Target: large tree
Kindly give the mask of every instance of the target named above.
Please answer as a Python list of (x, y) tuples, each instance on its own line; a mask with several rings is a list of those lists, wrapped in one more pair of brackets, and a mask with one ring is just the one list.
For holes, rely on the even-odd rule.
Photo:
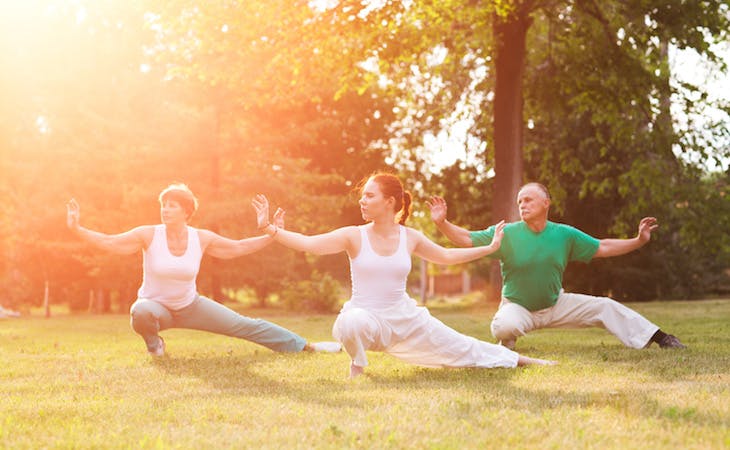
[[(467, 104), (476, 118), (470, 131), (486, 144), (481, 153), (483, 169), (494, 169), (491, 220), (516, 218), (514, 203), (517, 189), (526, 177), (545, 181), (555, 193), (556, 217), (579, 218), (574, 223), (600, 235), (633, 232), (638, 214), (667, 211), (674, 192), (669, 188), (684, 174), (673, 152), (683, 151), (667, 113), (667, 100), (673, 95), (668, 82), (667, 45), (693, 48), (710, 55), (708, 41), (725, 39), (728, 26), (727, 5), (720, 1), (694, 2), (633, 1), (622, 2), (511, 0), (486, 2), (433, 0), (425, 2), (340, 3), (325, 14), (328, 22), (339, 23), (338, 33), (363, 36), (352, 52), (371, 64), (364, 68), (375, 76), (355, 78), (352, 82), (378, 82), (403, 103), (395, 131), (402, 136), (411, 168), (420, 173), (418, 148), (423, 146), (423, 135), (436, 132), (456, 109)], [(589, 213), (597, 208), (605, 208), (605, 214)]]

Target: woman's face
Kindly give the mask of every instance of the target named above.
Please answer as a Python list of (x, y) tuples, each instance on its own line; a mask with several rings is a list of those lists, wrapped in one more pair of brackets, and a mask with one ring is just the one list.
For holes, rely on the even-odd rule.
[(385, 214), (394, 214), (394, 199), (391, 197), (385, 198), (377, 182), (371, 179), (363, 187), (359, 203), (362, 217), (366, 221), (371, 221)]
[(185, 210), (179, 202), (171, 199), (164, 199), (161, 205), (161, 219), (163, 224), (187, 223), (187, 214)]

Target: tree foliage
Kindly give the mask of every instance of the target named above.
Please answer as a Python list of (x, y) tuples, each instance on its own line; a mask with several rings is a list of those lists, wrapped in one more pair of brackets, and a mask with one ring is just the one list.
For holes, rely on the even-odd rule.
[[(173, 180), (187, 182), (202, 202), (193, 224), (234, 238), (257, 234), (250, 198), (259, 191), (287, 211), (288, 228), (311, 233), (361, 221), (352, 190), (362, 177), (390, 162), (403, 171), (407, 186), (416, 191), (417, 220), (425, 220), (423, 201), (427, 193), (445, 194), (454, 221), (478, 229), (505, 216), (514, 199), (494, 187), (533, 178), (547, 183), (555, 196), (555, 219), (570, 222), (599, 237), (632, 234), (641, 215), (651, 214), (660, 217), (659, 239), (647, 249), (627, 257), (576, 269), (567, 284), (597, 293), (610, 291), (621, 299), (697, 295), (722, 284), (720, 275), (729, 263), (727, 173), (706, 174), (683, 156), (727, 157), (727, 126), (709, 121), (699, 133), (696, 124), (679, 127), (671, 105), (696, 114), (710, 100), (702, 86), (672, 83), (668, 48), (693, 48), (723, 67), (711, 44), (727, 40), (728, 7), (721, 1), (477, 1), (449, 0), (364, 2), (344, 0), (319, 7), (307, 1), (78, 1), (36, 0), (1, 4), (0, 101), (0, 234), (3, 246), (0, 279), (7, 288), (4, 305), (38, 305), (48, 284), (52, 301), (87, 307), (90, 291), (108, 307), (126, 309), (140, 280), (140, 256), (119, 257), (99, 253), (73, 239), (64, 228), (64, 203), (73, 196), (81, 203), (83, 225), (111, 234), (158, 221), (157, 193)], [(199, 279), (200, 291), (219, 299), (223, 291), (251, 288), (261, 300), (309, 277), (314, 270), (345, 280), (347, 267), (343, 256), (314, 258), (272, 246), (257, 254), (227, 262), (205, 260)], [(433, 174), (428, 164), (433, 148), (424, 144), (424, 136), (438, 136), (458, 123), (468, 159)], [(505, 123), (499, 107), (499, 61), (514, 63), (518, 78), (501, 77), (513, 88), (505, 109), (512, 117)], [(505, 50), (504, 36), (515, 26), (524, 28), (525, 45)], [(506, 133), (506, 155), (518, 159), (500, 166), (499, 133)], [(514, 171), (508, 181), (501, 178), (507, 169)]]
[[(494, 216), (485, 225), (503, 217), (513, 218), (515, 189), (522, 180), (540, 180), (549, 186), (555, 197), (554, 219), (569, 222), (599, 237), (632, 235), (641, 215), (657, 215), (663, 224), (658, 241), (638, 254), (576, 270), (576, 278), (567, 280), (569, 286), (634, 299), (694, 295), (717, 286), (712, 283), (700, 285), (687, 282), (708, 270), (717, 275), (723, 268), (712, 253), (693, 252), (695, 270), (670, 264), (666, 259), (681, 259), (686, 249), (675, 237), (685, 234), (688, 210), (675, 207), (687, 203), (701, 209), (706, 202), (697, 198), (710, 182), (699, 177), (682, 156), (689, 153), (727, 157), (727, 129), (716, 125), (683, 133), (670, 112), (670, 103), (683, 104), (687, 110), (698, 107), (687, 93), (701, 92), (701, 86), (683, 86), (684, 92), (670, 83), (668, 47), (692, 48), (717, 61), (710, 43), (727, 41), (729, 14), (726, 2), (682, 2), (644, 1), (620, 2), (567, 1), (434, 1), (426, 2), (384, 2), (383, 7), (358, 6), (358, 2), (339, 2), (331, 16), (339, 15), (343, 29), (352, 21), (365, 30), (362, 58), (374, 58), (378, 67), (369, 71), (386, 79), (390, 92), (411, 108), (401, 108), (394, 135), (403, 139), (409, 168), (422, 180), (424, 160), (416, 150), (423, 145), (422, 135), (451, 125), (446, 119), (461, 104), (471, 104), (471, 134), (487, 145), (477, 147), (482, 173), (494, 168), (497, 177), (487, 183), (494, 191), (489, 208)], [(524, 78), (524, 91), (507, 76), (508, 87), (500, 90), (500, 59), (510, 65), (513, 78)], [(727, 214), (727, 200), (719, 193), (716, 214)], [(455, 217), (464, 216), (464, 201), (450, 207)], [(509, 48), (526, 30), (526, 46)], [(648, 290), (640, 292), (631, 287), (641, 278)], [(381, 79), (361, 76), (358, 81), (384, 84)], [(472, 186), (466, 184), (454, 198), (464, 197)], [(665, 287), (667, 278), (684, 288)], [(453, 180), (454, 172), (448, 169), (441, 176)], [(439, 182), (428, 184), (428, 176), (424, 185), (439, 190)], [(500, 108), (500, 91), (508, 98)], [(651, 261), (662, 260), (661, 271)], [(517, 178), (503, 173), (518, 170)]]
[[(5, 66), (16, 69), (3, 77), (3, 92), (12, 93), (2, 110), (2, 190), (8, 194), (1, 223), (6, 251), (2, 276), (15, 289), (3, 303), (39, 304), (44, 280), (50, 282), (52, 299), (86, 307), (91, 290), (107, 300), (115, 297), (123, 311), (132, 300), (140, 279), (139, 256), (123, 257), (101, 254), (74, 240), (65, 230), (64, 203), (75, 196), (82, 207), (82, 225), (104, 232), (117, 233), (141, 224), (158, 222), (157, 193), (171, 181), (186, 181), (202, 202), (193, 224), (236, 238), (257, 234), (254, 215), (249, 203), (254, 193), (265, 192), (275, 205), (285, 207), (290, 227), (309, 233), (357, 220), (347, 194), (357, 179), (383, 165), (382, 150), (368, 144), (382, 138), (389, 110), (382, 99), (356, 94), (337, 95), (339, 68), (330, 54), (317, 59), (318, 40), (327, 34), (305, 23), (314, 12), (301, 2), (212, 2), (201, 5), (194, 2), (79, 2), (73, 5), (49, 0), (11, 9), (3, 18), (23, 25), (7, 28), (9, 37), (28, 36), (10, 45)], [(273, 246), (261, 253), (229, 262), (205, 261), (198, 281), (201, 292), (220, 298), (222, 288), (252, 287), (262, 300), (292, 280), (306, 279), (313, 267), (330, 265)], [(313, 39), (302, 39), (302, 33), (309, 33)]]

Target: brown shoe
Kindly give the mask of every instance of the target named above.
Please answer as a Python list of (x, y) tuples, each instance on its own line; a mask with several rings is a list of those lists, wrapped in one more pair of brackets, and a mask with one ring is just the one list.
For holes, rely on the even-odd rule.
[(658, 345), (662, 348), (666, 349), (669, 348), (674, 348), (683, 349), (687, 347), (677, 338), (673, 335), (668, 334), (660, 340), (658, 341)]

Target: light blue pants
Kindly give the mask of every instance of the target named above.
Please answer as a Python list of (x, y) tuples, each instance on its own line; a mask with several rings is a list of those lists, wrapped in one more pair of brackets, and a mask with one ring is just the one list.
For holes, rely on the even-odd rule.
[(253, 319), (242, 315), (214, 301), (199, 295), (194, 302), (188, 306), (179, 310), (171, 310), (157, 302), (140, 298), (130, 307), (131, 325), (135, 332), (141, 335), (150, 351), (154, 350), (159, 344), (160, 340), (158, 333), (163, 330), (172, 328), (195, 329), (243, 339), (259, 344), (278, 352), (298, 352), (303, 350), (307, 340), (284, 328), (270, 322), (260, 319)]

